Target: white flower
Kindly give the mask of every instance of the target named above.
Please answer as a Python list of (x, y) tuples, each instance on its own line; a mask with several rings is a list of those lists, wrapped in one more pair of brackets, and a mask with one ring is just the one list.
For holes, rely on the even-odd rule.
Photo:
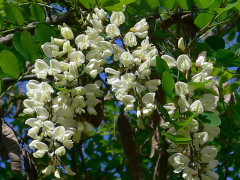
[(133, 110), (134, 108), (134, 104), (133, 103), (135, 102), (135, 98), (131, 95), (124, 95), (123, 97), (122, 95), (122, 100), (121, 101), (125, 106), (124, 110), (127, 112)]
[(60, 73), (62, 71), (59, 61), (58, 61), (54, 59), (53, 59), (51, 60), (50, 61), (50, 67), (48, 73), (49, 75), (53, 75), (54, 76), (56, 74)]
[(207, 174), (201, 174), (201, 179), (204, 180), (218, 180), (219, 179), (219, 175), (212, 171), (207, 171)]
[(35, 109), (37, 116), (37, 118), (41, 120), (45, 120), (48, 119), (49, 115), (49, 113), (45, 108), (41, 106), (37, 106)]
[(188, 102), (184, 97), (180, 97), (178, 101), (178, 104), (180, 108), (180, 112), (183, 113), (187, 111), (188, 111), (189, 107), (190, 106)]
[(54, 175), (56, 178), (60, 178), (60, 174), (59, 169), (56, 169), (54, 173)]
[(59, 51), (59, 46), (56, 45), (52, 43), (47, 42), (45, 43), (40, 47), (43, 49), (44, 54), (48, 57), (53, 57), (57, 56), (57, 55)]
[(125, 67), (130, 67), (130, 64), (131, 66), (134, 62), (134, 58), (133, 55), (129, 52), (123, 52), (120, 57), (119, 59), (120, 61), (124, 66)]
[(198, 132), (200, 133), (195, 133), (194, 136), (195, 140), (196, 138), (197, 140), (200, 144), (201, 145), (202, 145), (208, 141), (208, 133), (206, 132)]
[(143, 114), (144, 116), (148, 116), (151, 115), (156, 106), (154, 104), (155, 97), (155, 93), (149, 93), (145, 94), (142, 98), (142, 102), (144, 103), (145, 107), (143, 109)]
[(183, 37), (181, 37), (178, 41), (178, 48), (182, 50), (180, 51), (184, 51), (186, 47), (185, 46)]
[(217, 160), (211, 160), (208, 164), (206, 168), (207, 170), (211, 170), (215, 168), (216, 168), (216, 167), (219, 163), (219, 161)]
[(99, 31), (100, 33), (103, 29), (103, 26), (101, 20), (93, 19), (92, 18), (91, 22), (93, 26), (93, 28)]
[(65, 41), (66, 43), (67, 39), (60, 39), (51, 37), (51, 43), (55, 44), (59, 46), (62, 46), (64, 43)]
[(190, 106), (190, 110), (193, 112), (197, 112), (197, 114), (202, 114), (203, 112), (203, 106), (200, 100), (197, 100), (193, 102)]
[(202, 66), (206, 61), (206, 57), (207, 51), (202, 51), (199, 55), (197, 61), (196, 59), (196, 64), (194, 64), (198, 67), (202, 67)]
[(158, 86), (161, 84), (161, 80), (159, 79), (152, 79), (154, 80), (150, 80), (146, 82), (145, 81), (145, 86), (146, 86), (149, 92), (154, 92), (158, 90)]
[(204, 124), (204, 128), (203, 131), (206, 131), (208, 133), (209, 137), (209, 141), (212, 142), (216, 136), (218, 136), (220, 132), (220, 128), (218, 127), (211, 127)]
[(184, 168), (183, 172), (182, 177), (187, 180), (199, 180), (198, 173), (198, 172), (188, 167), (187, 167), (185, 168)]
[(61, 30), (61, 35), (62, 35), (64, 39), (70, 39), (70, 40), (74, 38), (74, 36), (72, 30), (68, 27), (62, 27)]
[(113, 12), (110, 18), (111, 25), (112, 24), (114, 24), (118, 26), (124, 23), (125, 19), (125, 14), (124, 16), (123, 12)]
[(176, 67), (177, 62), (176, 61), (174, 58), (168, 55), (162, 55), (161, 58), (166, 61), (166, 62), (170, 68)]
[(82, 66), (82, 65), (85, 61), (85, 57), (83, 53), (80, 51), (75, 51), (71, 53), (70, 56), (70, 62), (76, 62), (78, 67)]
[(137, 41), (136, 37), (133, 32), (128, 32), (124, 37), (124, 39), (123, 40), (125, 45), (131, 47), (136, 46), (137, 45)]
[(174, 113), (176, 109), (175, 104), (173, 103), (168, 103), (163, 106), (166, 110), (167, 110), (169, 115), (172, 116)]
[(91, 59), (87, 65), (86, 68), (86, 73), (90, 75), (92, 78), (96, 78), (97, 75), (102, 72), (103, 68), (101, 67), (100, 66), (100, 61), (99, 61), (95, 59)]
[(63, 142), (65, 135), (65, 128), (63, 126), (59, 126), (55, 128), (52, 133), (52, 139), (57, 140), (61, 142)]
[(120, 35), (120, 31), (118, 27), (114, 24), (108, 24), (106, 28), (106, 33), (109, 37), (113, 39), (114, 37), (115, 39), (115, 37)]
[(77, 36), (75, 40), (75, 43), (80, 50), (82, 50), (86, 49), (90, 46), (90, 42), (89, 37), (88, 35), (81, 34)]
[(93, 126), (89, 123), (86, 121), (83, 122), (84, 129), (84, 133), (89, 136), (90, 136), (93, 130)]
[(44, 79), (46, 79), (49, 69), (49, 67), (46, 63), (46, 62), (40, 59), (37, 59), (34, 66), (36, 68), (31, 71), (37, 75), (37, 78)]
[(180, 81), (176, 83), (175, 86), (175, 93), (181, 97), (186, 95), (190, 93), (190, 88), (188, 84), (183, 82), (180, 82)]
[(143, 19), (137, 23), (135, 24), (133, 28), (131, 28), (131, 31), (135, 32), (135, 36), (136, 35), (140, 38), (145, 38), (147, 35), (149, 27), (148, 23), (147, 23), (145, 18)]
[(183, 169), (187, 167), (189, 162), (190, 162), (190, 159), (186, 156), (182, 155), (184, 154), (178, 153), (174, 153), (176, 154), (171, 155), (168, 160), (171, 165), (173, 166), (174, 170), (173, 172), (176, 173), (180, 173)]
[(95, 8), (94, 9), (94, 10), (96, 14), (99, 18), (100, 19), (104, 19), (105, 18), (107, 14), (103, 9)]
[(180, 55), (177, 59), (177, 68), (181, 71), (185, 73), (186, 72), (191, 68), (192, 64), (191, 59), (186, 55)]
[(30, 118), (26, 120), (25, 123), (26, 124), (32, 127), (38, 126), (39, 127), (43, 126), (42, 125), (41, 121), (39, 119), (35, 118)]
[(204, 110), (209, 111), (211, 111), (213, 108), (214, 103), (215, 105), (215, 98), (213, 94), (205, 94), (200, 98), (200, 102), (201, 101), (204, 108)]
[(108, 57), (112, 55), (113, 53), (113, 49), (111, 43), (110, 43), (106, 41), (100, 41), (96, 43), (96, 47), (92, 50), (87, 53), (86, 58), (88, 60), (95, 59), (99, 59)]
[(69, 40), (67, 41), (63, 44), (63, 52), (69, 53), (70, 52), (74, 51), (75, 50), (71, 45)]
[(59, 156), (61, 156), (65, 155), (66, 151), (66, 150), (64, 146), (62, 146), (60, 147), (55, 150), (55, 154)]
[(41, 142), (37, 141), (39, 142), (35, 142), (34, 146), (37, 150), (38, 149), (34, 154), (33, 152), (33, 156), (36, 158), (42, 158), (47, 151), (48, 151), (48, 147), (45, 143)]
[(201, 156), (202, 161), (207, 163), (214, 159), (217, 155), (218, 150), (217, 149), (215, 146), (207, 146), (203, 148), (200, 152), (202, 156), (202, 158)]
[(50, 175), (52, 171), (53, 167), (52, 165), (48, 165), (43, 171), (42, 169), (42, 173), (46, 175)]
[(69, 167), (65, 166), (64, 165), (64, 169), (65, 169), (67, 174), (72, 176), (76, 175), (76, 173), (72, 171)]

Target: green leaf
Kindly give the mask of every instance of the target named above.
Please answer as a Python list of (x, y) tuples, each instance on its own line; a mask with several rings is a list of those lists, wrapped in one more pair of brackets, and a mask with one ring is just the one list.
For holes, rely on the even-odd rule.
[(173, 126), (177, 127), (177, 123), (171, 119), (171, 118), (168, 113), (168, 112), (163, 106), (163, 104), (162, 106), (159, 102), (157, 105), (157, 106), (161, 113), (164, 117), (166, 121), (170, 122), (170, 124), (175, 125)]
[(38, 54), (35, 43), (34, 42), (31, 34), (27, 31), (23, 31), (21, 35), (21, 43), (25, 51), (28, 55), (29, 60), (33, 62), (38, 58)]
[(240, 58), (233, 53), (232, 51), (225, 49), (221, 49), (217, 51), (215, 55), (216, 61), (218, 65), (221, 65), (225, 67), (229, 67), (240, 66)]
[(187, 137), (180, 135), (173, 135), (169, 133), (163, 133), (163, 135), (167, 137), (167, 138), (175, 143), (180, 144), (187, 144), (193, 140), (189, 137)]
[(23, 47), (21, 43), (21, 38), (20, 40), (21, 36), (21, 33), (20, 32), (16, 32), (13, 37), (13, 40), (12, 41), (15, 48), (25, 59), (28, 59), (28, 56)]
[(202, 13), (198, 14), (198, 15), (194, 21), (194, 24), (200, 28), (202, 29), (204, 27), (209, 23), (210, 23), (214, 16), (213, 14), (203, 13)]
[[(197, 114), (196, 112), (190, 116), (186, 121), (181, 121), (176, 123), (178, 127), (179, 127), (183, 128), (189, 125), (195, 117)], [(176, 128), (178, 129), (180, 128)]]
[(170, 10), (174, 7), (175, 3), (175, 0), (160, 0), (160, 3), (165, 9)]
[(120, 2), (111, 6), (107, 6), (102, 8), (110, 11), (122, 11), (123, 10), (123, 6), (129, 4), (136, 2), (138, 0), (120, 0)]
[(204, 41), (212, 48), (212, 49), (216, 51), (220, 49), (224, 49), (225, 47), (225, 42), (222, 37), (216, 36), (211, 36), (209, 37)]
[(46, 13), (44, 7), (34, 3), (32, 3), (31, 6), (31, 13), (34, 19), (34, 20), (41, 21), (45, 21), (46, 19)]
[(178, 6), (184, 10), (191, 10), (193, 8), (194, 4), (194, 0), (175, 0), (175, 1), (178, 5)]
[(234, 82), (230, 84), (229, 84), (223, 88), (223, 92), (222, 90), (223, 95), (231, 94), (232, 93), (236, 91), (240, 86), (240, 82)]
[(115, 5), (116, 4), (120, 3), (120, 1), (118, 0), (99, 0), (99, 4), (100, 3), (102, 7), (111, 6)]
[(235, 7), (239, 7), (240, 5), (240, 1), (236, 1), (235, 3), (231, 3), (227, 4), (225, 8), (216, 8), (213, 10), (219, 14), (221, 14)]
[(236, 77), (234, 74), (227, 71), (223, 71), (225, 72), (220, 76), (219, 83), (219, 87), (222, 87), (223, 83), (224, 83), (230, 80), (231, 79)]
[(96, 1), (94, 0), (79, 0), (79, 1), (85, 8), (89, 9), (93, 7), (96, 3)]
[(18, 78), (20, 73), (19, 68), (18, 62), (16, 57), (12, 52), (5, 50), (3, 50), (0, 54), (0, 65), (2, 69), (3, 72), (10, 76), (14, 78)]
[(194, 0), (194, 1), (200, 9), (204, 9), (210, 7), (214, 1), (215, 0)]
[(195, 91), (197, 89), (201, 88), (205, 88), (205, 85), (211, 81), (207, 81), (205, 82), (189, 82), (188, 84), (190, 87), (191, 91)]
[(21, 26), (24, 24), (24, 19), (22, 14), (17, 7), (10, 3), (6, 3), (4, 6), (4, 10), (8, 19), (12, 21)]
[(31, 35), (28, 31), (23, 31), (22, 33), (18, 32), (15, 33), (13, 39), (13, 44), (16, 49), (26, 60), (34, 62), (38, 57), (38, 54), (35, 43), (34, 42)]
[(199, 119), (205, 123), (207, 125), (212, 127), (219, 126), (221, 123), (221, 121), (219, 117), (216, 113), (212, 112), (204, 112), (203, 114), (199, 115)]
[(35, 30), (36, 37), (39, 41), (41, 43), (49, 42), (51, 41), (51, 37), (57, 37), (57, 33), (53, 27), (48, 24), (44, 22), (40, 22), (42, 23), (38, 23)]
[(157, 56), (156, 61), (156, 71), (162, 78), (163, 76), (163, 74), (166, 70), (166, 72), (170, 72), (169, 66), (167, 65), (166, 61), (161, 58), (162, 57)]
[(172, 76), (169, 72), (165, 71), (163, 74), (162, 82), (162, 86), (163, 90), (168, 98), (172, 99), (172, 96), (173, 90), (175, 86), (175, 82)]
[(151, 10), (158, 8), (160, 5), (159, 0), (141, 0), (141, 6), (150, 9), (148, 10), (152, 9)]

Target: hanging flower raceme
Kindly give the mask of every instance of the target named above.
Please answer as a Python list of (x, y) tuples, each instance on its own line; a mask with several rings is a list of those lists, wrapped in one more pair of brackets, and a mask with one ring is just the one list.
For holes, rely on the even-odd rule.
[[(103, 9), (95, 8), (93, 13), (86, 17), (87, 28), (80, 34), (75, 36), (70, 27), (65, 24), (59, 27), (63, 39), (52, 37), (51, 42), (46, 42), (41, 46), (43, 51), (48, 58), (48, 62), (40, 59), (36, 60), (33, 71), (39, 80), (30, 80), (27, 85), (27, 98), (24, 102), (24, 113), (32, 117), (24, 122), (31, 127), (27, 134), (34, 140), (29, 144), (30, 148), (35, 150), (34, 158), (50, 157), (49, 165), (41, 172), (47, 175), (52, 173), (59, 179), (61, 172), (71, 175), (76, 175), (70, 168), (61, 163), (61, 158), (77, 143), (84, 137), (91, 136), (94, 126), (88, 121), (89, 117), (98, 115), (98, 106), (102, 101), (104, 95), (103, 86), (102, 74), (107, 78), (107, 82), (116, 98), (124, 107), (124, 112), (137, 111), (139, 128), (144, 129), (144, 119), (150, 118), (154, 111), (158, 110), (157, 94), (162, 84), (162, 77), (156, 74), (158, 50), (149, 40), (148, 33), (149, 26), (145, 18), (136, 23), (125, 35), (121, 31), (121, 26), (125, 21), (125, 16), (123, 12), (113, 12), (107, 20), (107, 14)], [(214, 112), (215, 97), (210, 93), (202, 93), (198, 88), (193, 86), (195, 82), (201, 82), (209, 89), (213, 87), (215, 81), (212, 75), (212, 63), (207, 61), (205, 52), (201, 52), (195, 64), (186, 53), (181, 55), (176, 59), (168, 55), (161, 56), (171, 70), (177, 70), (185, 79), (178, 80), (174, 85), (174, 98), (170, 98), (168, 103), (163, 105), (174, 123), (164, 122), (160, 124), (166, 133), (172, 136), (182, 136), (193, 141), (180, 145), (166, 136), (170, 145), (168, 151), (174, 153), (169, 158), (169, 163), (174, 167), (174, 173), (182, 173), (183, 179), (198, 179), (198, 177), (218, 177), (212, 170), (218, 163), (214, 159), (217, 154), (217, 147), (207, 145), (207, 141), (212, 141), (219, 133), (219, 128), (203, 124), (196, 118), (207, 112)], [(182, 49), (186, 49), (181, 39), (178, 46)], [(116, 43), (117, 39), (122, 42), (122, 46)], [(193, 152), (199, 156), (191, 158)], [(111, 63), (115, 64), (110, 68)]]

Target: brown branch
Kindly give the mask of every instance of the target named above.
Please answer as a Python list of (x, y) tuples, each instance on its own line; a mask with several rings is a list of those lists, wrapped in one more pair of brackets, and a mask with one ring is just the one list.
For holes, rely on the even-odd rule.
[(83, 152), (82, 141), (80, 144), (80, 156), (82, 163), (83, 168), (85, 176), (84, 180), (90, 180), (89, 175), (87, 168), (86, 163)]
[[(67, 19), (71, 19), (72, 15), (73, 14), (68, 12), (64, 14), (59, 16), (55, 15), (52, 15), (51, 18), (46, 18), (46, 22), (51, 25), (55, 25), (64, 23)], [(39, 22), (33, 22), (21, 28), (11, 29), (12, 30), (8, 30), (4, 33), (9, 32), (15, 32), (17, 30), (22, 31), (26, 30), (29, 31), (33, 31), (38, 23)], [(3, 37), (0, 37), (0, 43), (3, 43), (8, 44), (12, 39), (14, 35), (14, 33), (10, 33)]]

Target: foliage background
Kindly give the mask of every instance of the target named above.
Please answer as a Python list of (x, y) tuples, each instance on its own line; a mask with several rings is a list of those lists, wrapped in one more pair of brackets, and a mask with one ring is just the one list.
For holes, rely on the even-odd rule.
[[(30, 71), (35, 60), (45, 57), (40, 47), (43, 43), (50, 41), (51, 36), (60, 37), (57, 26), (65, 23), (70, 26), (76, 35), (82, 32), (84, 25), (82, 18), (84, 13), (92, 12), (95, 6), (99, 6), (108, 11), (119, 11), (123, 9), (123, 5), (128, 4), (125, 13), (127, 21), (123, 30), (127, 31), (137, 22), (145, 16), (150, 26), (149, 35), (152, 43), (158, 48), (160, 54), (168, 54), (176, 57), (182, 53), (177, 47), (178, 38), (183, 36), (192, 57), (196, 59), (198, 54), (204, 50), (208, 52), (208, 58), (214, 62), (214, 73), (218, 78), (218, 88), (220, 99), (217, 107), (221, 120), (221, 133), (218, 139), (213, 142), (219, 149), (218, 159), (221, 164), (215, 169), (222, 179), (239, 179), (240, 155), (240, 130), (239, 76), (240, 72), (239, 66), (240, 62), (239, 54), (240, 50), (240, 25), (239, 21), (240, 1), (234, 0), (146, 0), (67, 0), (60, 1), (54, 0), (40, 1), (15, 0), (11, 1), (0, 0), (0, 62), (1, 116), (18, 134), (18, 138), (22, 148), (24, 147), (31, 153), (27, 146), (30, 139), (26, 135), (28, 127), (23, 123), (27, 118), (22, 112), (22, 102), (25, 98), (25, 85), (28, 80), (36, 78)], [(93, 136), (83, 141), (81, 146), (75, 146), (68, 154), (65, 163), (70, 165), (77, 173), (76, 179), (85, 179), (88, 172), (89, 179), (132, 179), (131, 170), (123, 152), (116, 125), (116, 121), (119, 114), (119, 105), (115, 99), (110, 98), (104, 102), (104, 118), (101, 125), (95, 131)], [(142, 172), (144, 179), (153, 179), (157, 159), (161, 149), (150, 159), (149, 155), (152, 147), (151, 138), (151, 129), (141, 130), (136, 129), (136, 113), (132, 112), (131, 117), (132, 127), (135, 134), (137, 146), (141, 155)], [(0, 158), (0, 179), (25, 179), (28, 170), (25, 165), (22, 174), (17, 175), (12, 172), (10, 166), (10, 161)], [(162, 173), (158, 168), (159, 174), (163, 173), (167, 174), (164, 178), (176, 179), (181, 177), (171, 171), (166, 162)], [(37, 160), (38, 170), (46, 166), (44, 159)], [(39, 172), (38, 179), (48, 179), (54, 177), (43, 177)], [(163, 136), (159, 143), (160, 147), (163, 147), (164, 141)], [(71, 179), (64, 175), (62, 179)], [(83, 161), (82, 155), (85, 157)]]

